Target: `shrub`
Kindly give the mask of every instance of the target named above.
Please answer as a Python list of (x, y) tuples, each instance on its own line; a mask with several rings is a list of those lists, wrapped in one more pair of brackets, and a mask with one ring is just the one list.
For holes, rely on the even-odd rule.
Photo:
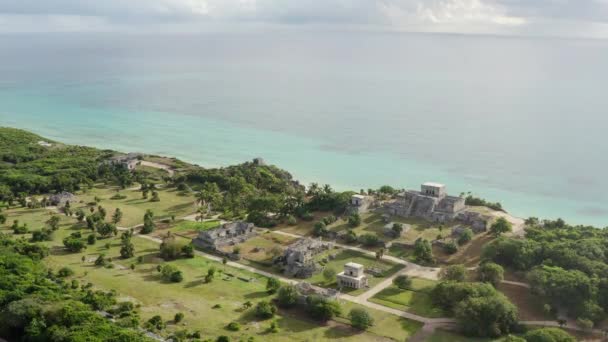
[(232, 322), (227, 325), (227, 329), (231, 331), (239, 331), (240, 329), (241, 328), (239, 323), (237, 322)]
[(341, 308), (338, 302), (316, 295), (313, 295), (306, 298), (306, 307), (309, 314), (312, 318), (321, 321), (325, 322), (330, 320), (337, 315), (341, 314)]
[(323, 222), (321, 221), (314, 224), (313, 234), (318, 237), (321, 236), (325, 236), (328, 232), (327, 228), (326, 230), (326, 224)]
[(314, 219), (314, 215), (313, 214), (309, 212), (306, 212), (301, 215), (301, 218), (306, 221), (312, 221)]
[(71, 268), (67, 267), (63, 267), (58, 271), (57, 275), (62, 278), (69, 277), (67, 276), (71, 276), (75, 273), (74, 272)]
[(147, 321), (146, 327), (150, 330), (162, 330), (166, 327), (166, 323), (163, 321), (161, 316), (157, 315), (156, 315), (151, 318)]
[(336, 279), (337, 272), (332, 268), (331, 268), (328, 267), (323, 270), (323, 276), (326, 282), (331, 283)]
[(349, 317), (351, 321), (352, 326), (358, 329), (365, 330), (373, 325), (374, 321), (370, 315), (365, 309), (359, 308), (353, 308), (349, 313)]
[(265, 319), (272, 318), (275, 314), (277, 310), (275, 306), (271, 303), (266, 301), (262, 301), (258, 302), (255, 308), (255, 315), (260, 318)]
[(87, 242), (89, 245), (93, 245), (95, 244), (97, 239), (95, 234), (90, 234), (87, 238)]
[(179, 312), (175, 314), (174, 318), (174, 322), (177, 323), (181, 322), (184, 318), (185, 315), (181, 312)]
[(290, 215), (287, 218), (287, 223), (289, 226), (293, 226), (297, 225), (297, 220), (294, 216)]
[(527, 342), (575, 342), (576, 339), (563, 330), (558, 328), (542, 328), (527, 332), (524, 337)]
[(359, 240), (364, 246), (371, 247), (378, 245), (380, 241), (378, 237), (374, 234), (368, 233), (361, 235), (358, 240)]
[(280, 286), (281, 286), (280, 282), (277, 278), (271, 277), (267, 280), (266, 288), (268, 292), (268, 293), (272, 294), (279, 290)]
[(279, 306), (284, 307), (291, 307), (297, 304), (298, 293), (294, 285), (287, 285), (282, 287), (278, 290), (277, 297), (277, 302)]
[(174, 266), (170, 264), (167, 264), (160, 267), (161, 277), (163, 280), (178, 283), (176, 282), (180, 282), (183, 280), (183, 276), (181, 271)]
[(412, 280), (406, 275), (399, 275), (393, 279), (393, 284), (399, 288), (404, 290), (410, 288), (412, 284)]
[(461, 233), (458, 239), (458, 243), (459, 245), (463, 245), (471, 241), (473, 236), (473, 231), (469, 228), (465, 228)]
[(451, 255), (452, 254), (456, 253), (458, 250), (458, 246), (453, 241), (449, 241), (451, 242), (448, 242), (443, 245), (443, 249), (445, 252), (446, 253)]
[(350, 244), (350, 243), (354, 243), (358, 241), (358, 238), (355, 232), (351, 229), (350, 228), (344, 236), (345, 241)]
[(441, 269), (439, 276), (441, 280), (447, 281), (451, 281), (464, 282), (466, 279), (466, 268), (462, 265), (452, 265)]
[(101, 253), (97, 258), (94, 263), (97, 266), (104, 266), (106, 265), (105, 254)]
[(63, 241), (63, 243), (67, 250), (71, 252), (79, 252), (86, 248), (84, 243), (78, 238), (70, 237), (66, 237)]
[(355, 213), (350, 216), (349, 215), (348, 222), (349, 226), (353, 227), (358, 227), (361, 223), (361, 218), (359, 214), (357, 213)]

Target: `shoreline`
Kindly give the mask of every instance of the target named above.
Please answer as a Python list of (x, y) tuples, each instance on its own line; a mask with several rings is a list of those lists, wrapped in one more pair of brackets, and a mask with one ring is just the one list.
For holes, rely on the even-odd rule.
[[(133, 132), (133, 139), (129, 139), (133, 144), (117, 139), (110, 141), (86, 135), (73, 135), (66, 130), (44, 127), (25, 127), (9, 124), (10, 126), (28, 130), (49, 138), (66, 143), (103, 149), (110, 149), (123, 152), (137, 152), (177, 159), (204, 167), (224, 167), (244, 162), (258, 156), (289, 172), (305, 186), (313, 182), (321, 184), (329, 184), (335, 189), (341, 191), (374, 188), (387, 184), (399, 189), (416, 188), (417, 184), (427, 181), (438, 181), (447, 185), (449, 192), (455, 194), (472, 190), (472, 194), (490, 201), (502, 202), (504, 208), (515, 218), (521, 218), (533, 216), (543, 219), (556, 219), (560, 217), (575, 225), (592, 225), (603, 228), (608, 220), (604, 220), (603, 216), (591, 217), (574, 211), (576, 207), (580, 208), (590, 204), (577, 202), (567, 198), (528, 194), (471, 183), (462, 177), (442, 173), (440, 168), (413, 161), (404, 161), (394, 158), (395, 170), (405, 170), (403, 178), (382, 168), (370, 166), (358, 171), (360, 174), (349, 174), (345, 169), (355, 168), (361, 165), (378, 165), (383, 162), (391, 162), (390, 155), (376, 154), (361, 154), (353, 156), (319, 150), (313, 150), (301, 158), (294, 158), (291, 154), (277, 148), (257, 153), (251, 151), (235, 151), (229, 147), (217, 150), (212, 147), (190, 149), (184, 148), (180, 143), (184, 137), (176, 135), (176, 141), (171, 141), (161, 152), (157, 147), (159, 142), (149, 143), (139, 141), (137, 132)], [(315, 167), (311, 160), (318, 157), (323, 160), (333, 158), (332, 165)], [(300, 138), (294, 137), (290, 145), (301, 146)], [(253, 142), (247, 140), (243, 146)], [(172, 153), (171, 148), (177, 149)], [(531, 207), (535, 212), (530, 212)]]

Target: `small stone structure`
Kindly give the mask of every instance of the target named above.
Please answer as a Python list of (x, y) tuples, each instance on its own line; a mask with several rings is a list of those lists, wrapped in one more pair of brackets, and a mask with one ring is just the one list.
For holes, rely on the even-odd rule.
[(256, 235), (254, 224), (242, 221), (238, 221), (236, 222), (226, 223), (217, 228), (200, 232), (197, 238), (193, 239), (193, 244), (198, 247), (216, 250), (224, 246), (233, 245), (244, 242)]
[(446, 222), (455, 219), (457, 215), (465, 210), (465, 199), (461, 197), (451, 196), (447, 195), (445, 185), (437, 183), (428, 182), (421, 185), (421, 191), (407, 190), (398, 194), (396, 201), (386, 204), (385, 209), (389, 214), (404, 217), (417, 217), (427, 219), (436, 222)]
[(254, 158), (252, 162), (253, 162), (254, 165), (259, 166), (265, 166), (266, 164), (265, 160), (263, 158), (257, 157), (258, 158)]
[[(390, 222), (383, 226), (383, 232), (385, 236), (393, 238), (397, 238), (408, 232), (412, 225), (395, 222)], [(401, 225), (403, 229), (402, 230), (401, 234), (399, 236), (393, 229), (393, 227), (396, 223)]]
[(74, 203), (77, 201), (77, 197), (71, 193), (69, 192), (60, 192), (62, 193), (51, 195), (48, 200), (53, 206), (64, 207), (67, 202)]
[(364, 272), (364, 266), (357, 263), (350, 262), (344, 265), (344, 271), (339, 273), (337, 276), (337, 282), (339, 287), (346, 287), (358, 289), (368, 286), (368, 279)]
[(310, 278), (315, 272), (320, 271), (314, 259), (315, 256), (324, 251), (328, 250), (332, 247), (331, 243), (324, 242), (320, 240), (309, 238), (305, 238), (297, 241), (292, 244), (287, 248), (282, 256), (278, 258), (277, 262), (284, 265), (284, 272), (286, 275), (298, 278)]
[(351, 195), (351, 200), (348, 209), (349, 213), (364, 213), (369, 211), (372, 205), (373, 201), (373, 197), (359, 194)]
[(310, 296), (316, 295), (324, 297), (330, 299), (337, 299), (339, 292), (334, 289), (327, 289), (314, 286), (307, 282), (302, 281), (295, 285), (296, 290), (298, 293), (298, 297), (297, 302), (301, 305), (306, 305), (306, 299)]
[(491, 215), (484, 215), (480, 213), (472, 211), (467, 210), (458, 214), (459, 215), (455, 218), (459, 221), (470, 226), (475, 234), (482, 233), (488, 231), (492, 223), (493, 223), (494, 219)]
[(109, 163), (117, 165), (121, 165), (125, 166), (128, 170), (134, 170), (137, 165), (139, 165), (141, 160), (143, 156), (143, 154), (139, 153), (129, 153), (125, 155), (120, 155), (110, 158)]

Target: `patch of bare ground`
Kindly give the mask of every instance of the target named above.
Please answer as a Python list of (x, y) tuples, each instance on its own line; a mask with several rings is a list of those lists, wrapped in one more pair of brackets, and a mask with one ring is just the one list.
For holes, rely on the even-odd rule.
[(469, 243), (460, 247), (457, 253), (450, 255), (445, 253), (442, 248), (434, 245), (433, 251), (439, 263), (448, 264), (463, 264), (467, 267), (473, 267), (478, 265), (480, 261), (482, 251), (485, 245), (495, 238), (489, 234), (481, 234), (474, 237), (474, 239)]
[(512, 303), (516, 305), (518, 308), (520, 319), (526, 321), (535, 321), (554, 320), (554, 318), (544, 312), (543, 307), (543, 302), (539, 297), (532, 294), (530, 289), (526, 287), (502, 283), (498, 286), (498, 290), (506, 295)]

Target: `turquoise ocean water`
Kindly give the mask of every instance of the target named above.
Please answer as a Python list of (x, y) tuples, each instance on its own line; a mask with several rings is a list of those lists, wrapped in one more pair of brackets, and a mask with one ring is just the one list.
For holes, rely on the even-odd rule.
[(604, 138), (608, 125), (606, 86), (608, 79), (608, 42), (434, 35), (279, 33), (262, 34), (228, 34), (167, 36), (66, 34), (0, 36), (0, 125), (25, 128), (46, 136), (69, 143), (174, 156), (205, 166), (223, 166), (259, 157), (288, 170), (304, 182), (330, 183), (337, 189), (358, 189), (390, 184), (397, 187), (415, 188), (423, 181), (445, 182), (452, 194), (468, 191), (500, 203), (516, 216), (561, 217), (575, 223), (608, 226), (608, 141)]

